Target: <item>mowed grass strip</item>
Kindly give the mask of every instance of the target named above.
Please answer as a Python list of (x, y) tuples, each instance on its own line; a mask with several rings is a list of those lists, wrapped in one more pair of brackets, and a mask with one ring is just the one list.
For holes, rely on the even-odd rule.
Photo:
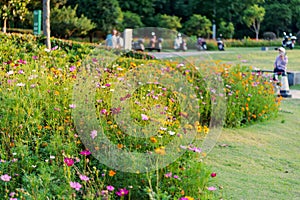
[(295, 200), (300, 199), (300, 124), (299, 120), (300, 112), (300, 100), (287, 99), (282, 102), (282, 109), (279, 114), (278, 118), (243, 128), (233, 129), (225, 129), (218, 141), (216, 146), (208, 156), (206, 162), (212, 166), (214, 171), (218, 172), (218, 181), (223, 187), (224, 199), (243, 199), (248, 200), (257, 199), (268, 200), (272, 199), (279, 200)]

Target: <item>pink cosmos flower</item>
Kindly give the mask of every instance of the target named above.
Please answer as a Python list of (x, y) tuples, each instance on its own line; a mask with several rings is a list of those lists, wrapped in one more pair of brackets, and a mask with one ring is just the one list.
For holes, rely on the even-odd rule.
[(64, 162), (67, 166), (72, 166), (74, 164), (74, 160), (71, 158), (66, 158), (65, 157)]
[(52, 48), (50, 49), (53, 51), (58, 49), (58, 46), (57, 45)]
[(212, 174), (211, 172), (211, 177), (216, 177), (217, 174), (214, 172)]
[(106, 187), (108, 191), (113, 191), (114, 189), (114, 187), (110, 185)]
[(92, 139), (95, 139), (96, 135), (97, 137), (97, 132), (98, 131), (94, 130), (90, 132), (92, 133), (90, 135)]
[(70, 72), (72, 72), (76, 70), (76, 66), (70, 66), (69, 69)]
[(211, 186), (207, 188), (209, 191), (215, 191), (217, 188), (213, 186)]
[(145, 114), (141, 114), (142, 120), (146, 121), (149, 120), (149, 117), (146, 115)]
[(88, 181), (89, 179), (90, 178), (84, 175), (79, 174), (81, 175), (79, 176), (82, 181)]
[(172, 172), (170, 172), (164, 175), (166, 178), (171, 178), (172, 176)]
[(79, 153), (82, 155), (87, 156), (91, 154), (92, 153), (88, 150), (84, 150)]
[(70, 182), (71, 189), (72, 188), (73, 188), (77, 191), (79, 191), (82, 186), (80, 183), (76, 182)]
[(130, 192), (125, 188), (120, 188), (116, 193), (117, 195), (121, 197), (121, 196), (125, 196)]
[(11, 176), (7, 175), (9, 174), (3, 174), (5, 175), (1, 175), (1, 177), (0, 177), (2, 181), (7, 182), (9, 182), (11, 180)]
[(68, 106), (72, 109), (76, 108), (76, 105), (75, 104), (71, 104)]

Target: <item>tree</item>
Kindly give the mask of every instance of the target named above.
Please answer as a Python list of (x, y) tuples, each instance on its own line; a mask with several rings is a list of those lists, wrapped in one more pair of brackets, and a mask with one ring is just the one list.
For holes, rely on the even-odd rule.
[(92, 0), (74, 0), (72, 1), (68, 1), (68, 3), (67, 4), (72, 6), (73, 8), (77, 5), (78, 5), (77, 12), (77, 16), (81, 16), (82, 14), (96, 24), (96, 28), (97, 30), (101, 30), (102, 33), (108, 33), (112, 31), (112, 29), (116, 28), (118, 29), (122, 27), (123, 18), (123, 14), (117, 0), (96, 0), (98, 1)]
[(205, 37), (209, 37), (210, 33), (211, 35), (212, 33), (211, 27), (212, 25), (211, 21), (204, 16), (194, 14), (188, 21), (184, 23), (183, 28), (183, 32), (188, 35), (190, 36), (193, 35)]
[(75, 34), (80, 35), (85, 35), (91, 30), (97, 26), (95, 24), (91, 22), (91, 20), (87, 18), (83, 15), (79, 18), (76, 16), (76, 11), (77, 7), (73, 8), (64, 6), (60, 9), (57, 7), (52, 10), (51, 15), (51, 31), (53, 35), (57, 37), (68, 38), (73, 35)]
[(280, 33), (281, 32), (288, 32), (289, 30), (290, 24), (291, 26), (292, 12), (290, 6), (288, 5), (276, 3), (271, 3), (273, 4), (267, 5), (265, 7), (266, 13), (265, 18), (262, 24), (262, 25), (264, 28), (264, 30), (275, 32), (278, 37)]
[(256, 4), (252, 6), (251, 6), (244, 11), (243, 20), (246, 25), (253, 31), (256, 33), (256, 40), (258, 40), (259, 33), (260, 29), (260, 25), (264, 18), (265, 13), (265, 9), (264, 8), (259, 6)]
[(46, 37), (46, 45), (47, 49), (51, 49), (50, 32), (50, 0), (43, 0), (43, 30), (44, 34)]
[(7, 23), (9, 19), (18, 18), (21, 20), (24, 20), (24, 18), (28, 11), (27, 6), (29, 4), (30, 0), (0, 0), (0, 11), (1, 17), (3, 20), (3, 32), (6, 33), (7, 25)]
[(123, 25), (122, 29), (129, 28), (138, 28), (143, 26), (143, 24), (139, 15), (135, 13), (129, 12), (131, 11), (127, 11), (123, 13), (123, 21), (122, 25)]
[(133, 0), (129, 0), (123, 1), (125, 0), (119, 0), (118, 2), (120, 7), (122, 11), (129, 11), (133, 13), (135, 13), (140, 16), (141, 20), (142, 20), (143, 24), (149, 25), (148, 22), (148, 18), (153, 16), (155, 15), (154, 4), (153, 0), (137, 0), (139, 1)]
[(170, 29), (176, 31), (178, 29), (182, 28), (182, 26), (180, 22), (181, 20), (182, 19), (176, 16), (172, 16), (164, 14), (162, 15), (157, 15), (157, 18), (156, 16), (158, 27), (160, 27)]
[(234, 33), (235, 28), (234, 27), (233, 23), (232, 22), (226, 23), (225, 21), (221, 21), (219, 25), (218, 32), (218, 33), (223, 35), (221, 36), (224, 38), (232, 38)]

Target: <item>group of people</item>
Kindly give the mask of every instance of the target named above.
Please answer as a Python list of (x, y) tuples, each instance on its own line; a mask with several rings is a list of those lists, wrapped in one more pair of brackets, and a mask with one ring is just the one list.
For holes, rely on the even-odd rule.
[(113, 49), (119, 49), (123, 48), (124, 44), (124, 41), (122, 37), (120, 32), (119, 32), (115, 29), (113, 29), (112, 33), (107, 35), (106, 40), (106, 47)]

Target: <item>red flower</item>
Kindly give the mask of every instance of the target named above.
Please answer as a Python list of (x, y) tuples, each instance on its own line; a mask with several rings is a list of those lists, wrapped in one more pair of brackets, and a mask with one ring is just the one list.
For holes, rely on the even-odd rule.
[(214, 172), (212, 174), (211, 172), (211, 177), (216, 177), (217, 174)]
[(64, 162), (67, 166), (72, 166), (74, 164), (74, 160), (71, 158), (66, 158), (65, 157)]

